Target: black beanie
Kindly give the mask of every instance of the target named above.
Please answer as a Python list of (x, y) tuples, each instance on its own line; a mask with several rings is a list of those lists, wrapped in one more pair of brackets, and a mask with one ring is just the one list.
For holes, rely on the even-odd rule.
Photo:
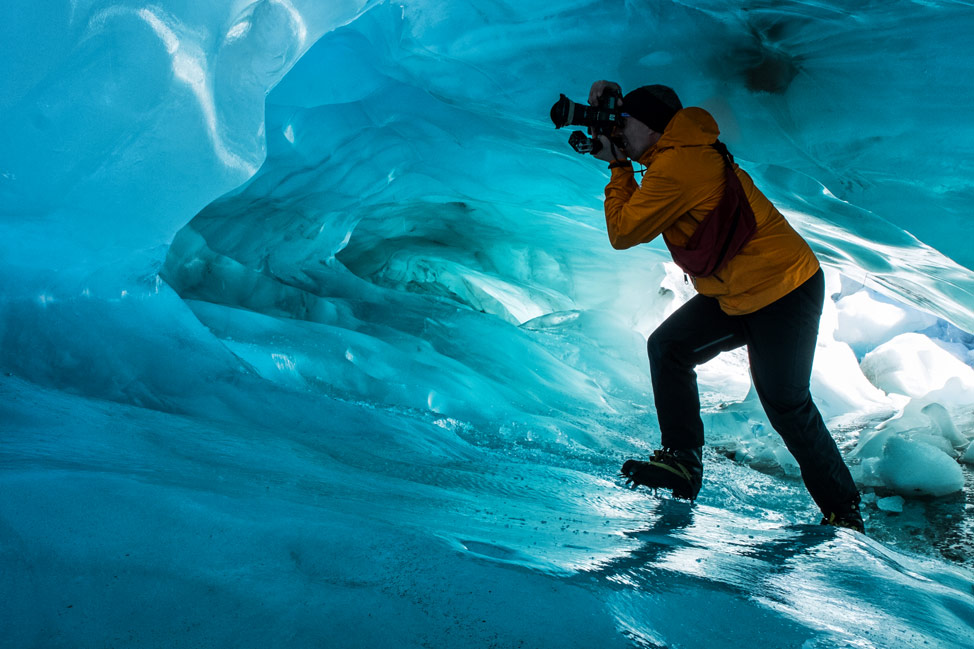
[(658, 88), (673, 93), (674, 99), (677, 95), (669, 88), (665, 86), (643, 86), (632, 91), (624, 96), (623, 100), (622, 111), (638, 120), (656, 132), (663, 133), (667, 125), (678, 110), (682, 108), (677, 98), (677, 107), (672, 107), (655, 95), (649, 88)]

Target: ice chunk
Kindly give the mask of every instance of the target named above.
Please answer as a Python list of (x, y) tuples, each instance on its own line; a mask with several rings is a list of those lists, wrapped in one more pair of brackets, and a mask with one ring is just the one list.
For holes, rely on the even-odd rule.
[[(863, 375), (856, 355), (840, 334), (840, 313), (831, 299), (826, 299), (823, 306), (812, 376), (812, 390), (816, 403), (826, 419), (833, 420), (840, 417), (843, 422), (879, 412), (891, 414), (895, 411), (889, 398)], [(842, 282), (841, 275), (835, 269), (826, 269), (826, 295), (838, 293)]]
[(888, 438), (893, 435), (925, 442), (956, 458), (969, 445), (969, 439), (958, 428), (958, 421), (965, 430), (970, 422), (970, 403), (974, 396), (963, 389), (960, 380), (954, 376), (942, 389), (932, 391), (923, 397), (909, 400), (896, 416), (882, 423), (873, 430), (862, 433), (854, 455), (860, 457), (877, 457)]
[(894, 431), (890, 430), (886, 430), (881, 427), (875, 429), (864, 431), (860, 434), (858, 443), (851, 456), (855, 458), (860, 458), (864, 460), (873, 459), (877, 460), (882, 454), (887, 442), (893, 436)]
[(905, 499), (901, 496), (890, 496), (892, 497), (881, 498), (876, 501), (876, 505), (880, 510), (889, 512), (902, 513), (905, 502)]
[(974, 391), (974, 370), (937, 345), (927, 336), (915, 332), (899, 335), (867, 354), (861, 364), (863, 372), (874, 385), (888, 392), (902, 394), (913, 397), (922, 397), (930, 392), (944, 387), (951, 378), (957, 378), (965, 391)]
[(827, 419), (879, 412), (891, 413), (895, 412), (893, 404), (887, 395), (870, 382), (863, 373), (852, 350), (847, 344), (824, 337), (820, 337), (814, 360), (812, 380), (812, 392), (819, 409)]
[(886, 444), (879, 465), (879, 474), (885, 485), (901, 496), (942, 496), (963, 490), (964, 480), (963, 474), (958, 463), (943, 451), (926, 443), (907, 440), (893, 436)]
[(926, 405), (921, 408), (921, 413), (929, 417), (936, 429), (947, 443), (954, 449), (963, 448), (968, 442), (967, 438), (960, 434), (953, 422), (947, 409), (941, 403), (933, 402)]
[(927, 313), (910, 308), (903, 304), (894, 304), (889, 301), (880, 299), (869, 290), (862, 290), (840, 299), (836, 304), (838, 312), (838, 330), (837, 339), (847, 343), (860, 355), (866, 351), (890, 340), (896, 336), (905, 333), (920, 331), (936, 324), (937, 318)]

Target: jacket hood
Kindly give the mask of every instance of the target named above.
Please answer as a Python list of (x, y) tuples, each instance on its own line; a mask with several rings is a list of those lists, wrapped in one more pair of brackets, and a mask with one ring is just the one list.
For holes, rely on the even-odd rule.
[(645, 165), (652, 155), (662, 149), (675, 147), (709, 145), (715, 142), (719, 134), (719, 129), (716, 122), (709, 112), (699, 107), (690, 107), (678, 111), (670, 121), (659, 141), (640, 158), (639, 162)]

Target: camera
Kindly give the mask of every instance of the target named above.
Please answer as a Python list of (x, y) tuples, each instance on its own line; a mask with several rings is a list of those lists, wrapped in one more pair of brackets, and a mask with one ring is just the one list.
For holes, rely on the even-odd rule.
[(560, 94), (560, 99), (551, 107), (550, 116), (556, 128), (572, 125), (587, 127), (594, 138), (590, 138), (580, 131), (573, 132), (569, 139), (569, 144), (579, 153), (598, 153), (603, 145), (596, 137), (603, 134), (612, 139), (616, 129), (620, 122), (621, 112), (619, 105), (622, 94), (612, 89), (606, 89), (600, 97), (597, 107), (573, 102), (564, 94)]

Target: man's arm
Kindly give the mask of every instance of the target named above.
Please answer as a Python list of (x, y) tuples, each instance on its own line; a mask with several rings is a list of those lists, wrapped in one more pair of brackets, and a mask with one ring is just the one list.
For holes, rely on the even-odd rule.
[(682, 183), (661, 174), (653, 172), (652, 167), (647, 172), (640, 187), (636, 182), (631, 165), (613, 168), (611, 179), (605, 190), (605, 211), (607, 230), (611, 246), (616, 249), (624, 249), (653, 240), (690, 209)]
[[(633, 169), (626, 151), (621, 150), (604, 135), (600, 135), (601, 149), (592, 156), (609, 163), (611, 178), (605, 189), (605, 211), (608, 237), (613, 248), (624, 249), (652, 240), (668, 228), (691, 207), (682, 183), (649, 169), (645, 175), (641, 186), (635, 181)], [(596, 105), (603, 92), (608, 88), (621, 93), (621, 87), (616, 83), (604, 80), (593, 83), (588, 100), (591, 105)]]

